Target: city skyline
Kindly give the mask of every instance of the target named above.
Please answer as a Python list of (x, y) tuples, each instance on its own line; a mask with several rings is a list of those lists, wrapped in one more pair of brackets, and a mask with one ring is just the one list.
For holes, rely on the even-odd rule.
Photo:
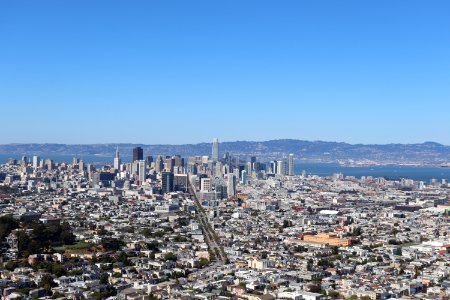
[(177, 299), (190, 300), (327, 300), (450, 299), (450, 117), (450, 2), (442, 0), (313, 1), (299, 0), (272, 1), (240, 0), (215, 1), (17, 0), (0, 2), (0, 100), (2, 127), (0, 138), (0, 299), (155, 300)]
[(371, 144), (410, 143), (429, 141), (450, 144), (450, 137), (446, 131), (450, 124), (446, 113), (449, 109), (450, 21), (447, 14), (450, 4), (446, 1), (379, 1), (366, 3), (325, 1), (321, 2), (289, 1), (282, 3), (229, 1), (222, 3), (199, 1), (187, 3), (137, 2), (133, 5), (100, 1), (57, 1), (35, 2), (14, 1), (1, 3), (0, 33), (6, 46), (0, 49), (0, 96), (4, 122), (9, 128), (2, 132), (1, 143), (101, 143), (117, 141), (152, 144), (179, 144), (209, 141), (211, 136), (220, 136), (222, 140), (265, 140), (285, 138)]

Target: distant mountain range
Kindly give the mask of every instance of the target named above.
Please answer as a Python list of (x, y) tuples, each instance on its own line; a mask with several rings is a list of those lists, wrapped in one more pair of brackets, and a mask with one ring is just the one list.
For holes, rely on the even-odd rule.
[[(394, 144), (376, 145), (352, 144), (336, 142), (310, 141), (283, 139), (258, 142), (254, 141), (246, 141), (224, 142), (220, 143), (220, 152), (222, 156), (226, 151), (235, 156), (243, 157), (256, 156), (261, 160), (279, 159), (291, 153), (297, 158), (314, 161), (354, 163), (382, 163), (405, 164), (411, 163), (416, 164), (450, 164), (450, 147), (434, 142), (427, 142), (419, 144)], [(0, 146), (0, 154), (23, 155), (39, 155), (43, 157), (53, 155), (104, 156), (113, 158), (117, 144), (6, 144)], [(130, 157), (133, 148), (139, 146), (144, 149), (144, 155), (173, 155), (178, 154), (184, 157), (195, 155), (211, 155), (211, 143), (200, 143), (198, 144), (172, 145), (119, 144), (119, 150), (122, 157)]]

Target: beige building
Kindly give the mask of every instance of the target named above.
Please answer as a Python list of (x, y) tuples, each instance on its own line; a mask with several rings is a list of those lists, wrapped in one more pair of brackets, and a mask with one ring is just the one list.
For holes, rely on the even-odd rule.
[(327, 233), (320, 233), (316, 235), (306, 235), (302, 238), (305, 242), (309, 242), (321, 244), (325, 244), (333, 246), (341, 246), (345, 247), (346, 246), (350, 246), (353, 242), (349, 239), (342, 239), (337, 237), (336, 235)]

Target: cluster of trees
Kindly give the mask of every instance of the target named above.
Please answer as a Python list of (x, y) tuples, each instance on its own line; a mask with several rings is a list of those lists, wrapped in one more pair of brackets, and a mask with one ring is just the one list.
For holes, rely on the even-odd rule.
[(285, 219), (283, 222), (283, 228), (293, 227), (291, 226), (293, 225), (291, 220), (289, 220)]
[(10, 234), (12, 230), (17, 229), (19, 226), (19, 222), (16, 220), (10, 215), (8, 215), (0, 217), (0, 240), (3, 241), (4, 241), (6, 237)]
[(6, 185), (2, 185), (1, 187), (0, 185), (0, 193), (12, 193), (16, 191), (15, 189), (11, 188), (11, 187)]
[(352, 236), (361, 236), (362, 232), (363, 232), (361, 226), (360, 228), (359, 226), (355, 228), (352, 233)]
[(164, 228), (153, 231), (151, 228), (146, 228), (141, 231), (141, 234), (145, 236), (147, 238), (159, 238), (163, 237), (168, 233), (172, 233), (173, 231), (173, 229), (168, 227), (164, 227)]
[(124, 242), (120, 240), (113, 238), (103, 238), (101, 241), (101, 246), (107, 251), (117, 251), (121, 249), (124, 244)]
[(166, 261), (170, 260), (171, 261), (175, 261), (177, 260), (177, 256), (173, 253), (171, 252), (169, 252), (164, 255), (164, 260)]
[(18, 231), (17, 236), (18, 240), (19, 256), (26, 257), (31, 254), (40, 253), (48, 251), (53, 247), (64, 245), (71, 245), (75, 243), (75, 237), (69, 224), (68, 223), (58, 224), (48, 224), (32, 223), (28, 225), (28, 229), (32, 229), (29, 234), (27, 231)]

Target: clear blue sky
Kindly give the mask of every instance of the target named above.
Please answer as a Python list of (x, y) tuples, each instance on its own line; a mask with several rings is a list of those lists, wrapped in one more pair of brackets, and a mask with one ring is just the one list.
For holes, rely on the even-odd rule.
[(99, 143), (108, 142), (165, 143), (197, 143), (217, 137), (222, 141), (291, 138), (359, 143), (421, 142), (431, 140), (450, 145), (450, 1), (416, 0), (336, 1), (299, 0), (285, 1), (240, 0), (232, 1), (120, 1), (72, 0), (36, 1), (6, 0), (0, 2), (0, 101), (1, 119), (0, 144), (15, 142)]

